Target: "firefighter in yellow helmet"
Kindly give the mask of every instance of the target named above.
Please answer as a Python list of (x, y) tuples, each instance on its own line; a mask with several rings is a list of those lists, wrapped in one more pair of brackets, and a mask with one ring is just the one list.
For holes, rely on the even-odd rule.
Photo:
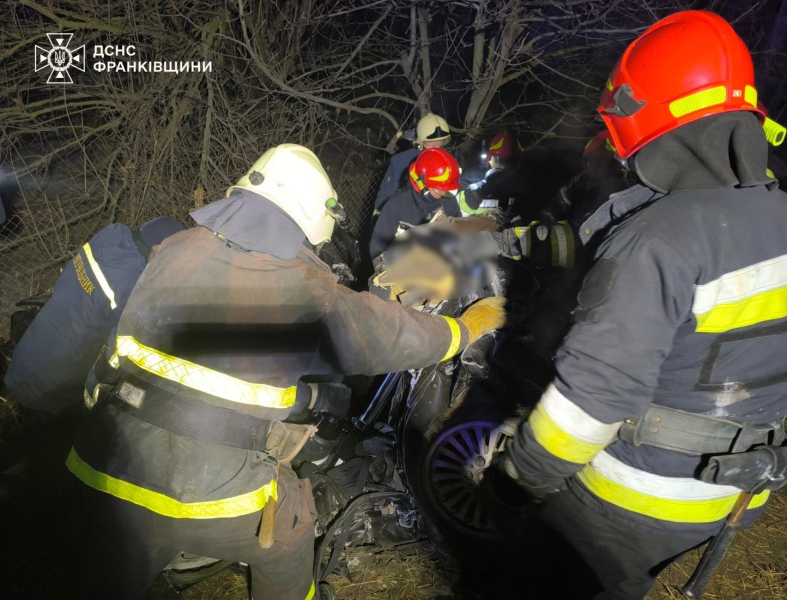
[(323, 412), (345, 417), (349, 398), (325, 392), (322, 385), (308, 385), (310, 378), (332, 374), (373, 374), (402, 371), (450, 359), (481, 334), (501, 325), (505, 315), (500, 300), (479, 301), (457, 320), (427, 315), (335, 284), (330, 268), (315, 255), (315, 248), (332, 237), (338, 200), (329, 178), (314, 153), (300, 145), (286, 144), (268, 150), (223, 198), (190, 214), (198, 226), (166, 240), (139, 280), (119, 321), (113, 360), (119, 372), (115, 392), (92, 407), (67, 459), (68, 469), (85, 484), (84, 579), (79, 598), (147, 599), (156, 576), (178, 551), (250, 564), (254, 599), (307, 600), (320, 597), (312, 577), (315, 509), (308, 480), (299, 480), (283, 460), (282, 431), (301, 436), (298, 426), (284, 423), (291, 415)]
[(409, 167), (416, 159), (422, 150), (438, 148), (443, 148), (450, 140), (449, 126), (444, 118), (433, 113), (429, 113), (418, 121), (415, 139), (413, 143), (414, 147), (403, 152), (397, 154), (392, 158), (379, 189), (375, 202), (374, 210), (377, 215), (387, 200), (397, 192), (405, 183), (406, 173)]

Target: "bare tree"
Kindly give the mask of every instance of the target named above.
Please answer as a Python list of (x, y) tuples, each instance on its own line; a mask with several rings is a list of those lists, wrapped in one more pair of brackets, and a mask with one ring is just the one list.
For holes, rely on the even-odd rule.
[[(460, 139), (472, 139), (502, 127), (516, 128), (531, 145), (556, 136), (592, 132), (594, 104), (607, 73), (627, 43), (658, 18), (680, 7), (680, 0), (258, 0), (164, 0), (155, 4), (138, 0), (20, 0), (1, 9), (4, 33), (0, 39), (0, 166), (5, 186), (11, 178), (20, 190), (13, 219), (0, 232), (0, 287), (20, 277), (19, 290), (35, 291), (39, 280), (28, 275), (57, 264), (100, 227), (118, 219), (133, 225), (157, 215), (170, 214), (184, 220), (193, 206), (218, 197), (266, 147), (283, 142), (299, 142), (314, 147), (326, 164), (345, 204), (360, 224), (365, 220), (385, 149), (393, 152), (399, 132), (429, 110), (445, 114)], [(53, 86), (31, 68), (34, 44), (47, 44), (46, 32), (69, 31), (86, 47), (135, 44), (139, 60), (211, 62), (211, 71), (188, 73), (101, 73), (88, 68), (72, 86)], [(785, 105), (782, 1), (762, 0), (731, 8), (723, 0), (693, 1), (692, 7), (738, 11), (728, 16), (758, 51), (754, 57), (771, 77), (772, 112), (778, 115)]]

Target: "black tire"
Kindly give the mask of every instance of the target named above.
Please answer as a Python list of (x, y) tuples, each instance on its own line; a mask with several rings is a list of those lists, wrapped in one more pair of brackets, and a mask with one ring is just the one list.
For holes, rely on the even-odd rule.
[(318, 594), (315, 598), (315, 600), (337, 600), (336, 594), (331, 585), (326, 582), (320, 582), (318, 588)]
[(504, 421), (526, 414), (528, 406), (534, 405), (551, 375), (550, 366), (535, 359), (527, 348), (517, 347), (514, 352), (504, 352), (503, 356), (515, 359), (512, 368), (502, 370), (497, 366), (493, 366), (490, 380), (479, 380), (457, 394), (449, 404), (448, 397), (452, 378), (446, 374), (424, 372), (425, 377), (418, 381), (413, 392), (404, 434), (403, 462), (407, 481), (429, 537), (438, 548), (456, 560), (478, 564), (481, 556), (494, 556), (507, 536), (495, 527), (485, 510), (479, 494), (479, 486), (493, 454), (501, 449), (505, 440), (501, 430)]
[[(487, 546), (496, 544), (501, 536), (488, 517), (477, 494), (479, 484), (492, 453), (500, 449), (501, 440), (496, 431), (507, 416), (499, 403), (479, 388), (471, 388), (468, 392), (457, 398), (454, 405), (444, 410), (438, 417), (419, 446), (408, 448), (406, 463), (411, 468), (406, 468), (408, 483), (422, 518), (422, 522), (431, 540), (439, 549), (455, 559), (462, 561), (484, 554)], [(454, 406), (458, 402), (463, 404), (459, 407)]]

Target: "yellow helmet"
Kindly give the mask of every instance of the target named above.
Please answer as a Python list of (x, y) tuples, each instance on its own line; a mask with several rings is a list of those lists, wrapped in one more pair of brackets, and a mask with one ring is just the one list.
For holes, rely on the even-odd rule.
[(278, 206), (294, 220), (304, 233), (311, 244), (317, 245), (330, 239), (333, 231), (335, 220), (326, 204), (330, 199), (337, 200), (337, 195), (326, 172), (315, 154), (306, 147), (295, 144), (283, 144), (268, 150), (254, 163), (249, 171), (233, 186), (228, 189), (227, 196), (235, 189), (247, 190), (263, 196)]
[(429, 113), (418, 121), (417, 126), (417, 135), (416, 144), (420, 146), (425, 142), (445, 140), (450, 139), (449, 127), (445, 119), (433, 113)]

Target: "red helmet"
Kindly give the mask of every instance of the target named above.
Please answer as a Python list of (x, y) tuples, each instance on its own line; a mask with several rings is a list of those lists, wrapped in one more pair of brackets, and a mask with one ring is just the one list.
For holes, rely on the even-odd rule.
[(701, 11), (683, 11), (662, 19), (629, 45), (610, 75), (598, 108), (611, 134), (613, 144), (621, 158), (627, 158), (650, 141), (683, 125), (709, 115), (740, 110), (754, 111), (764, 118), (758, 108), (752, 59), (744, 43), (727, 21), (713, 13)]
[(508, 161), (514, 162), (520, 158), (524, 149), (521, 144), (511, 132), (504, 130), (496, 135), (491, 141), (487, 152), (486, 167), (490, 168), (490, 160), (492, 156)]
[(454, 157), (446, 150), (434, 148), (422, 151), (415, 162), (411, 164), (409, 171), (411, 183), (418, 192), (433, 189), (456, 193), (460, 186), (460, 168)]
[(582, 158), (586, 159), (597, 151), (604, 150), (608, 152), (615, 153), (616, 149), (611, 140), (610, 134), (608, 130), (604, 129), (594, 136), (586, 145), (582, 154)]

